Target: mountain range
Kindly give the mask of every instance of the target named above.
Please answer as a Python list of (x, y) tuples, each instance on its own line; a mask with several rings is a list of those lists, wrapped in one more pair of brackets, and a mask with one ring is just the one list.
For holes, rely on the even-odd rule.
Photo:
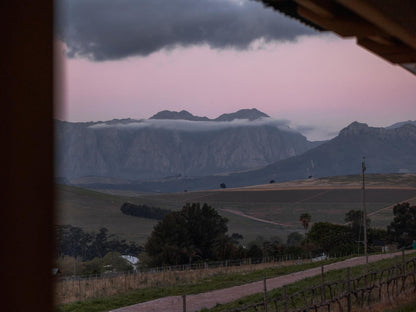
[(55, 121), (56, 157), (56, 176), (71, 180), (86, 177), (98, 177), (118, 179), (139, 180), (159, 179), (166, 177), (178, 177), (201, 176), (262, 167), (277, 161), (298, 155), (320, 144), (320, 142), (310, 142), (301, 134), (292, 130), (280, 122), (276, 122), (263, 113), (255, 109), (246, 109), (230, 114), (224, 114), (213, 120), (203, 117), (195, 116), (185, 111), (178, 112), (162, 111), (147, 120), (139, 120), (127, 119), (104, 122), (73, 123), (60, 121)]
[(177, 112), (163, 111), (146, 120), (114, 120), (103, 123), (71, 123), (56, 121), (56, 137), (57, 169), (58, 175), (74, 183), (100, 188), (117, 188), (156, 192), (172, 192), (176, 191), (217, 188), (223, 183), (228, 187), (232, 187), (328, 176), (355, 174), (361, 173), (361, 163), (364, 156), (368, 173), (416, 172), (416, 124), (411, 121), (396, 124), (386, 128), (374, 128), (362, 123), (355, 122), (340, 131), (339, 135), (333, 139), (325, 142), (309, 142), (304, 136), (281, 123), (274, 122), (265, 114), (254, 109), (223, 115), (215, 119), (195, 116), (185, 111)]

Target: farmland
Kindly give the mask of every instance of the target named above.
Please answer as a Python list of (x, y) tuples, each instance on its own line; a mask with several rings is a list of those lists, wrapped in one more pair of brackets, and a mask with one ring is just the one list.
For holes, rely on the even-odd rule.
[[(326, 221), (343, 224), (346, 212), (352, 209), (360, 210), (362, 201), (361, 176), (351, 176), (320, 179), (312, 179), (287, 183), (278, 183), (234, 189), (222, 189), (218, 190), (161, 194), (135, 194), (131, 192), (127, 194), (115, 191), (94, 191), (68, 186), (57, 185), (57, 193), (58, 223), (79, 226), (87, 230), (97, 230), (101, 227), (107, 227), (110, 232), (127, 239), (137, 241), (142, 245), (157, 221), (123, 215), (120, 211), (120, 206), (125, 202), (149, 205), (165, 209), (178, 210), (186, 203), (193, 202), (208, 203), (229, 219), (229, 233), (239, 232), (249, 241), (260, 235), (264, 237), (278, 236), (285, 240), (288, 233), (303, 230), (298, 220), (301, 213), (307, 212), (312, 215), (312, 222)], [(367, 175), (366, 206), (374, 227), (386, 227), (392, 220), (392, 207), (399, 202), (407, 201), (416, 204), (416, 175), (406, 174), (394, 174), (390, 175)]]

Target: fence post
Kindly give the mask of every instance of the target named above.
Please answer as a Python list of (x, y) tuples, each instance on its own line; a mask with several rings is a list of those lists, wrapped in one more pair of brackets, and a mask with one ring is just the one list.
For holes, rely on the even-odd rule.
[(264, 311), (266, 312), (268, 311), (267, 306), (267, 290), (266, 281), (266, 277), (263, 278), (264, 290)]
[(287, 312), (288, 312), (287, 297), (287, 287), (285, 284), (283, 288), (283, 293), (284, 307), (284, 311)]
[(397, 254), (394, 258), (395, 262), (395, 266), (397, 270), (398, 261), (398, 257)]
[(350, 267), (348, 267), (347, 270), (347, 287), (348, 293), (347, 297), (348, 305), (348, 312), (351, 312), (351, 280), (350, 271)]
[(321, 278), (322, 282), (321, 291), (321, 303), (322, 303), (326, 300), (325, 291), (325, 284), (324, 269), (324, 265), (322, 265), (321, 268)]
[(184, 295), (182, 296), (183, 302), (183, 312), (186, 312), (186, 295)]
[(398, 261), (398, 257), (396, 254), (395, 259), (395, 272), (396, 270), (395, 278), (395, 282), (394, 282), (396, 289), (396, 299), (399, 295), (399, 283), (398, 279), (399, 275), (398, 264), (399, 266)]
[(404, 291), (405, 287), (405, 283), (406, 269), (405, 251), (405, 250), (403, 248), (402, 253), (402, 277), (403, 275), (402, 282), (401, 290)]

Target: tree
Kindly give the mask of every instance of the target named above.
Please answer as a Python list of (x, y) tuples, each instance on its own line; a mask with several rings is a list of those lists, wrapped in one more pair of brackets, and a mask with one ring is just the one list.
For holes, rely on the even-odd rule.
[(416, 206), (412, 206), (407, 202), (398, 204), (393, 208), (394, 219), (388, 227), (387, 230), (389, 238), (393, 241), (398, 243), (400, 248), (402, 247), (406, 247), (412, 244), (413, 240), (416, 240)]
[(132, 271), (133, 269), (132, 265), (125, 259), (122, 256), (119, 252), (109, 252), (103, 257), (102, 262), (103, 260), (103, 265), (106, 270), (110, 270), (114, 272), (121, 272)]
[(305, 232), (306, 248), (306, 250), (310, 258), (309, 246), (308, 241), (307, 231), (309, 226), (309, 224), (311, 220), (311, 215), (308, 213), (302, 213), (300, 216), (299, 220), (302, 224), (304, 228)]
[(242, 235), (238, 233), (232, 233), (231, 237), (229, 238), (231, 238), (231, 242), (235, 245), (241, 245), (241, 241), (244, 239), (243, 235)]
[[(346, 220), (344, 221), (351, 224), (349, 225), (353, 228), (363, 227), (363, 211), (359, 210), (349, 210), (351, 211), (347, 212), (344, 220)], [(367, 228), (369, 228), (371, 221), (367, 216), (367, 218), (366, 222)]]
[(133, 255), (137, 255), (142, 251), (142, 247), (133, 242), (128, 243), (124, 240), (120, 240), (113, 234), (108, 234), (108, 230), (105, 228), (101, 228), (98, 233), (92, 232), (84, 232), (81, 228), (68, 225), (56, 225), (56, 253), (57, 257), (71, 256), (75, 258), (80, 258), (84, 261), (91, 260), (96, 257), (100, 258), (110, 251), (116, 251), (124, 254)]
[(308, 213), (303, 213), (300, 215), (299, 222), (300, 220), (304, 228), (305, 231), (305, 235), (309, 226), (309, 224), (311, 221), (311, 215)]
[[(363, 223), (364, 214), (362, 210), (351, 210), (347, 212), (344, 220), (348, 223), (353, 235), (354, 235), (354, 239), (358, 241), (362, 240), (362, 236), (364, 232), (364, 228)], [(366, 223), (367, 231), (370, 227), (371, 222), (370, 218), (367, 217)]]
[(263, 252), (261, 248), (256, 244), (252, 244), (249, 248), (247, 254), (248, 257), (251, 258), (260, 260), (263, 256)]
[(99, 258), (97, 257), (93, 259), (85, 262), (83, 263), (83, 267), (82, 274), (87, 275), (97, 275), (103, 273), (104, 271), (103, 263), (102, 258)]
[(304, 237), (303, 235), (298, 232), (293, 232), (289, 234), (287, 238), (287, 245), (290, 246), (300, 246), (302, 241)]
[[(229, 248), (233, 247), (232, 241), (226, 234), (228, 230), (227, 225), (228, 220), (218, 214), (215, 209), (205, 204), (201, 207), (199, 203), (187, 204), (179, 211), (172, 212), (164, 217), (154, 228), (145, 246), (146, 251), (151, 259), (151, 264), (156, 265), (182, 264), (191, 263), (193, 258), (197, 258), (203, 260), (219, 260), (223, 255), (230, 254)], [(230, 242), (222, 252), (217, 252), (214, 248), (219, 246), (219, 241), (223, 245), (226, 241)]]
[(138, 217), (145, 218), (160, 220), (167, 214), (171, 212), (170, 210), (162, 209), (158, 207), (153, 207), (141, 204), (137, 205), (130, 203), (127, 202), (122, 205), (120, 209), (123, 214), (134, 216)]
[(328, 254), (331, 253), (348, 253), (353, 252), (355, 244), (354, 240), (348, 227), (340, 225), (328, 223), (329, 222), (319, 222), (314, 224), (308, 234), (308, 238), (320, 248), (320, 249)]

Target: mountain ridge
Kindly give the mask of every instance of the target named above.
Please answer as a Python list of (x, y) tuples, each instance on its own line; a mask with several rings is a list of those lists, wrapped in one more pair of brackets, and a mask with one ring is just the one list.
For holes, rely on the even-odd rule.
[[(231, 121), (244, 117), (249, 119), (246, 123), (219, 122), (221, 126), (214, 124), (202, 131), (192, 131), (194, 125), (199, 125), (202, 117), (194, 116), (187, 111), (176, 112), (162, 111), (153, 119), (166, 118), (183, 118), (192, 119), (196, 124), (182, 123), (182, 129), (175, 123), (148, 122), (152, 120), (115, 119), (108, 122), (84, 123), (74, 123), (55, 121), (56, 147), (56, 176), (65, 179), (74, 179), (82, 177), (101, 177), (137, 180), (159, 179), (164, 177), (197, 176), (249, 169), (266, 165), (278, 160), (300, 154), (318, 144), (310, 142), (302, 134), (290, 129), (281, 129), (278, 124), (267, 122), (252, 123), (267, 115), (255, 109), (251, 109), (229, 114), (222, 118)], [(201, 123), (203, 128), (207, 123)]]
[(205, 117), (196, 116), (192, 114), (185, 110), (178, 111), (174, 111), (164, 110), (157, 113), (148, 119), (177, 120), (200, 121), (232, 121), (238, 119), (245, 119), (251, 121), (256, 120), (262, 118), (270, 118), (270, 116), (254, 108), (250, 109), (241, 109), (233, 113), (226, 113), (221, 115), (216, 118), (212, 119)]
[(416, 173), (416, 126), (408, 124), (392, 129), (372, 127), (362, 123), (354, 122), (340, 131), (339, 135), (333, 139), (326, 142), (301, 154), (272, 163), (261, 168), (248, 170), (243, 172), (192, 178), (188, 177), (173, 178), (155, 181), (133, 183), (135, 189), (151, 192), (179, 192), (185, 190), (199, 190), (219, 188), (219, 184), (223, 183), (228, 187), (239, 187), (253, 185), (267, 184), (271, 181), (279, 182), (356, 174), (361, 174), (361, 163), (364, 156), (366, 161), (367, 173)]

